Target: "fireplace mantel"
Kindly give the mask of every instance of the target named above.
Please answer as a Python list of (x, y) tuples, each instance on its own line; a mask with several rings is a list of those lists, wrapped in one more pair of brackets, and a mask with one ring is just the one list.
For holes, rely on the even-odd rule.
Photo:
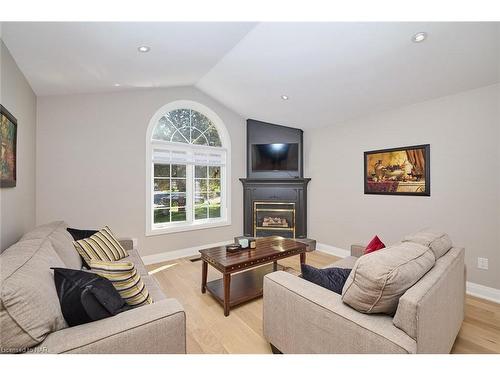
[(253, 226), (254, 216), (254, 202), (287, 202), (294, 203), (296, 212), (295, 233), (295, 237), (300, 239), (307, 238), (307, 185), (311, 179), (307, 178), (274, 179), (272, 178), (266, 179), (256, 179), (240, 178), (244, 189), (244, 236), (254, 236)]

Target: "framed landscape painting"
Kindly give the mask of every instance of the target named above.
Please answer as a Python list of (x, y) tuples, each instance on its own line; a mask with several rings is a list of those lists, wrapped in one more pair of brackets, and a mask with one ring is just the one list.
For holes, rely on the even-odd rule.
[(364, 153), (364, 194), (400, 195), (430, 196), (430, 144), (424, 144), (415, 146), (403, 147), (380, 150), (370, 151)]
[(4, 107), (0, 105), (0, 138), (1, 144), (0, 167), (0, 187), (16, 187), (16, 149), (17, 127), (17, 120)]

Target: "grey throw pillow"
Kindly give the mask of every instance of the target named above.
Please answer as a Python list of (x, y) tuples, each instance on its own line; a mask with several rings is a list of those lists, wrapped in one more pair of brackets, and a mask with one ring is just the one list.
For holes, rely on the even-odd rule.
[(356, 262), (343, 288), (342, 297), (343, 302), (363, 313), (379, 313), (394, 314), (397, 308), (400, 297), (433, 267), (435, 260), (433, 252), (427, 247), (416, 243), (405, 242), (360, 257)]

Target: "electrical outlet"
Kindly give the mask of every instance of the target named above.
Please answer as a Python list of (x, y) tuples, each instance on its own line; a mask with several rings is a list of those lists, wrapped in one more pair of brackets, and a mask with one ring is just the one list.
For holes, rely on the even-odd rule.
[(484, 258), (478, 257), (477, 260), (477, 268), (485, 270), (488, 270), (488, 258)]

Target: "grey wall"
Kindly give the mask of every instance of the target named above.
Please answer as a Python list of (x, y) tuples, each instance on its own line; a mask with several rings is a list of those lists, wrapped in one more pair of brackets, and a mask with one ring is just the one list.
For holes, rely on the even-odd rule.
[[(55, 220), (66, 220), (70, 226), (90, 229), (109, 225), (118, 236), (131, 236), (138, 239), (141, 255), (148, 255), (230, 240), (234, 236), (242, 233), (242, 186), (237, 178), (245, 176), (245, 120), (195, 88), (180, 88), (144, 90), (98, 94), (40, 97), (38, 101), (37, 136), (37, 224)], [(146, 131), (152, 116), (160, 107), (172, 101), (182, 99), (196, 101), (209, 107), (218, 114), (227, 127), (231, 140), (232, 151), (231, 169), (231, 192), (232, 224), (225, 227), (145, 237)]]
[(4, 43), (0, 39), (0, 103), (18, 120), (17, 139), (17, 186), (12, 188), (0, 188), (0, 252), (15, 242), (27, 231), (33, 228), (35, 223), (35, 143), (36, 121), (36, 98), (30, 86), (16, 64)]
[[(428, 226), (448, 232), (455, 244), (466, 248), (466, 261), (468, 268), (467, 280), (500, 289), (500, 177), (500, 85), (495, 85), (410, 106), (341, 124), (334, 124), (330, 127), (305, 132), (305, 176), (312, 178), (309, 188), (309, 236), (324, 244), (344, 248), (355, 242), (365, 243), (377, 233), (387, 245), (396, 242), (406, 234)], [(431, 143), (431, 197), (420, 197), (363, 195), (363, 151), (419, 144)], [(489, 271), (476, 269), (477, 257), (489, 257)]]

